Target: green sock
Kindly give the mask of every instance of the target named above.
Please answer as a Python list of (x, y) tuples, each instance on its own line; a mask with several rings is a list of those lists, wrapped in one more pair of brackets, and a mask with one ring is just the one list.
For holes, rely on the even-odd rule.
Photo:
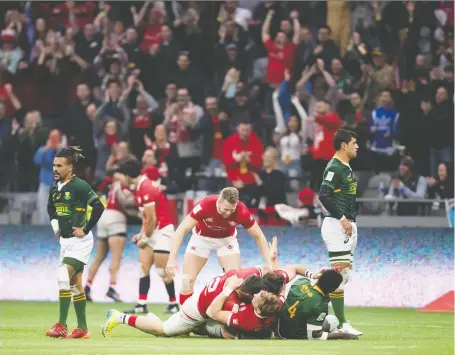
[(80, 328), (84, 330), (87, 330), (86, 312), (86, 297), (84, 292), (83, 292), (78, 295), (73, 297), (73, 301), (78, 323), (78, 328)]
[(68, 314), (71, 302), (71, 298), (72, 294), (70, 290), (60, 290), (59, 293), (59, 323), (65, 326), (66, 326)]
[(344, 323), (346, 322), (344, 311), (344, 291), (342, 292), (334, 292), (329, 294), (330, 299), (332, 304), (332, 307), (336, 317), (338, 318), (340, 325), (340, 326)]

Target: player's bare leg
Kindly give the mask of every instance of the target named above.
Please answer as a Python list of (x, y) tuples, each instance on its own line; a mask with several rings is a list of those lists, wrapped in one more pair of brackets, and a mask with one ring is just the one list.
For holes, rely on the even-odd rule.
[(186, 252), (184, 256), (183, 266), (182, 285), (180, 293), (180, 303), (181, 305), (193, 294), (194, 284), (197, 277), (200, 272), (205, 265), (208, 259), (207, 258), (203, 258), (194, 254)]
[(75, 273), (71, 279), (71, 291), (73, 296), (73, 300), (74, 308), (76, 313), (78, 326), (72, 332), (68, 337), (74, 339), (86, 339), (90, 338), (90, 336), (87, 325), (86, 314), (86, 298), (83, 287), (82, 282), (82, 269)]
[(169, 298), (169, 303), (167, 308), (166, 313), (171, 314), (177, 313), (179, 310), (179, 306), (176, 299), (175, 290), (174, 280), (172, 276), (168, 275), (165, 270), (166, 270), (166, 266), (169, 258), (169, 253), (165, 252), (155, 251), (154, 255), (155, 261), (155, 267), (158, 274), (162, 279), (165, 285)]
[(232, 254), (230, 255), (226, 255), (220, 256), (218, 257), (220, 265), (224, 269), (224, 273), (230, 270), (240, 269), (241, 265), (241, 263), (240, 254)]
[(153, 249), (148, 246), (144, 246), (146, 247), (139, 249), (139, 265), (140, 269), (139, 292), (139, 297), (137, 305), (134, 308), (126, 310), (125, 313), (130, 313), (139, 314), (148, 313), (147, 306), (146, 307), (148, 293), (150, 286), (150, 270), (154, 262), (154, 253)]
[(109, 269), (110, 273), (110, 283), (108, 291), (106, 295), (110, 298), (119, 303), (120, 299), (118, 294), (115, 289), (117, 281), (117, 275), (120, 268), (122, 257), (123, 251), (125, 247), (126, 242), (126, 238), (122, 236), (111, 236), (108, 240), (109, 249), (111, 253), (111, 261)]
[[(128, 325), (144, 332), (150, 334), (157, 336), (166, 336), (163, 330), (163, 322), (156, 316), (152, 314), (148, 316), (129, 315), (118, 311), (112, 308), (107, 314), (107, 318), (105, 323), (102, 329), (102, 335), (106, 337), (110, 336), (112, 330), (120, 325)], [(174, 316), (178, 317), (178, 315), (174, 315)]]
[(332, 305), (333, 310), (339, 322), (338, 331), (349, 333), (353, 334), (357, 336), (362, 335), (362, 332), (355, 329), (348, 323), (345, 317), (344, 308), (344, 288), (349, 279), (349, 274), (352, 269), (352, 265), (351, 262), (332, 262), (331, 264), (332, 268), (339, 271), (343, 276), (343, 281), (339, 288), (333, 292), (329, 294)]
[(67, 335), (67, 321), (68, 313), (71, 302), (71, 295), (70, 280), (75, 272), (72, 266), (65, 264), (61, 264), (58, 270), (57, 276), (58, 280), (59, 290), (59, 320), (50, 330), (45, 333), (46, 336), (55, 338), (66, 337)]
[(92, 301), (91, 294), (91, 287), (94, 279), (98, 271), (101, 264), (106, 258), (109, 250), (108, 245), (105, 240), (97, 240), (96, 253), (95, 259), (92, 263), (89, 268), (87, 283), (84, 289), (86, 295), (87, 301)]

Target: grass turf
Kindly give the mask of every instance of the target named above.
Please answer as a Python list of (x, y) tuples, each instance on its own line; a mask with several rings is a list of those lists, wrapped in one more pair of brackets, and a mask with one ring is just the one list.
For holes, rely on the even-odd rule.
[[(48, 339), (43, 335), (57, 320), (58, 304), (50, 302), (26, 302), (0, 301), (0, 354), (45, 354), (82, 355), (107, 354), (111, 355), (158, 354), (275, 354), (329, 354), (333, 355), (400, 354), (425, 354), (442, 355), (454, 353), (454, 321), (453, 314), (427, 313), (419, 313), (412, 309), (358, 308), (347, 308), (347, 314), (353, 325), (363, 331), (365, 335), (358, 341), (327, 341), (323, 342), (271, 340), (245, 340), (235, 341), (192, 337), (170, 338), (156, 338), (129, 327), (122, 326), (114, 330), (110, 338), (103, 338), (100, 331), (108, 309), (112, 308), (112, 304), (89, 303), (87, 307), (89, 328), (93, 339), (81, 340)], [(151, 305), (148, 309), (163, 318), (164, 305)], [(71, 306), (68, 323), (70, 332), (76, 324), (74, 309)], [(115, 307), (121, 310), (128, 306), (124, 304), (116, 304)]]

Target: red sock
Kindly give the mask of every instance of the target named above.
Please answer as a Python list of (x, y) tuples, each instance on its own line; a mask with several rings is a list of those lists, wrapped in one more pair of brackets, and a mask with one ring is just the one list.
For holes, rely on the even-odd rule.
[(174, 296), (173, 298), (169, 298), (169, 303), (172, 303), (170, 304), (175, 303), (176, 303), (176, 299)]
[(194, 293), (183, 295), (185, 294), (180, 293), (179, 297), (180, 303), (180, 305), (183, 305), (187, 299), (191, 297), (193, 294)]
[(135, 315), (131, 315), (130, 317), (129, 315), (128, 321), (128, 325), (134, 327), (135, 327), (137, 318), (139, 317)]
[(92, 279), (88, 279), (87, 281), (87, 285), (91, 287), (93, 282), (93, 280)]
[(116, 282), (114, 281), (110, 281), (110, 286), (115, 286), (116, 284)]

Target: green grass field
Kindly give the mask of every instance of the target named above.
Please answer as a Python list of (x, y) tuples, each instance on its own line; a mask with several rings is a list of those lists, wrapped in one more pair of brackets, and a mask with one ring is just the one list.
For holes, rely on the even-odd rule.
[[(156, 338), (126, 326), (115, 329), (110, 338), (103, 338), (100, 331), (107, 310), (111, 308), (112, 304), (88, 304), (88, 318), (92, 339), (78, 340), (48, 339), (44, 335), (45, 331), (55, 323), (59, 304), (48, 302), (17, 302), (1, 301), (0, 306), (0, 322), (1, 354), (44, 354), (81, 355), (106, 354), (110, 355), (161, 354), (233, 354), (237, 355), (260, 354), (306, 354), (354, 355), (385, 354), (421, 354), (442, 355), (454, 353), (454, 314), (419, 313), (411, 309), (359, 308), (348, 308), (347, 313), (352, 324), (364, 332), (359, 341), (328, 341), (322, 342), (270, 340), (229, 340), (207, 339), (195, 337), (179, 338)], [(76, 325), (74, 310), (71, 308), (68, 322), (70, 330)], [(150, 310), (163, 317), (164, 305), (153, 305)], [(116, 308), (123, 309), (126, 305), (117, 303)]]

